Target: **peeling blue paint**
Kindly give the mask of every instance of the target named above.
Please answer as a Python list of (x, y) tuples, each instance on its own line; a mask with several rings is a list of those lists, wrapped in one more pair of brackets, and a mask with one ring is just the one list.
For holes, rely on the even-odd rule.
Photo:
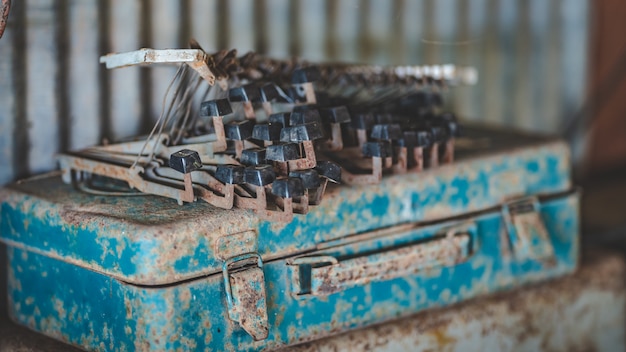
[[(527, 195), (564, 193), (571, 187), (566, 145), (559, 143), (550, 144), (477, 159), (460, 160), (453, 165), (425, 172), (387, 177), (377, 186), (330, 187), (322, 205), (288, 223), (274, 223), (257, 218), (251, 211), (217, 209), (201, 202), (179, 207), (174, 201), (157, 197), (107, 197), (82, 194), (54, 177), (14, 185), (0, 192), (0, 239), (9, 245), (9, 292), (11, 315), (18, 322), (56, 338), (93, 350), (255, 350), (278, 347), (406, 315), (424, 309), (447, 305), (476, 296), (562, 275), (575, 269), (578, 258), (578, 194), (571, 194), (550, 200), (541, 206), (541, 216), (550, 236), (555, 260), (519, 259), (511, 251), (500, 212), (492, 209), (507, 198)], [(415, 245), (440, 235), (443, 228), (455, 224), (444, 219), (464, 215), (473, 222), (469, 258), (451, 267), (428, 267), (403, 276), (343, 287), (339, 292), (296, 295), (294, 277), (297, 267), (286, 263), (286, 257), (299, 253), (332, 256), (339, 260)], [(267, 339), (255, 342), (228, 314), (221, 271), (222, 262), (214, 251), (218, 237), (253, 229), (258, 235), (258, 252), (266, 262), (263, 266), (270, 331)], [(376, 236), (350, 244), (345, 237), (409, 223), (422, 223), (418, 227), (390, 236)]]
[[(553, 143), (541, 147), (518, 150), (510, 155), (456, 162), (454, 168), (446, 167), (417, 174), (398, 175), (386, 178), (378, 186), (342, 187), (331, 189), (321, 206), (315, 207), (306, 216), (296, 216), (289, 224), (280, 224), (259, 220), (251, 211), (239, 210), (223, 211), (202, 203), (186, 204), (182, 209), (173, 201), (154, 196), (117, 198), (79, 194), (67, 185), (59, 185), (54, 178), (38, 182), (39, 187), (33, 187), (27, 182), (4, 191), (0, 227), (1, 238), (8, 243), (21, 243), (31, 249), (84, 263), (99, 271), (137, 283), (163, 284), (220, 271), (220, 265), (211, 246), (202, 251), (193, 248), (174, 250), (172, 237), (180, 238), (184, 247), (197, 242), (201, 237), (214, 238), (224, 234), (256, 229), (260, 238), (259, 251), (262, 257), (311, 249), (317, 243), (400, 223), (433, 220), (487, 208), (499, 203), (506, 197), (560, 192), (571, 188), (569, 162), (565, 145)], [(122, 250), (111, 250), (122, 242)], [(206, 233), (196, 233), (203, 226)], [(298, 237), (298, 233), (315, 234)]]
[[(287, 279), (291, 268), (281, 259), (264, 264), (267, 291), (270, 331), (268, 339), (256, 342), (237, 325), (228, 319), (221, 275), (213, 275), (176, 285), (153, 288), (130, 285), (101, 274), (44, 256), (13, 248), (9, 249), (10, 268), (9, 293), (12, 302), (21, 302), (11, 306), (11, 316), (17, 321), (34, 329), (88, 349), (105, 350), (100, 343), (117, 350), (174, 349), (221, 350), (228, 346), (236, 350), (250, 350), (287, 345), (319, 335), (346, 330), (390, 319), (423, 309), (447, 305), (479, 295), (564, 274), (575, 269), (577, 260), (577, 237), (578, 231), (576, 194), (544, 203), (541, 210), (555, 253), (555, 264), (532, 260), (519, 261), (499, 255), (504, 244), (499, 234), (503, 229), (502, 219), (498, 211), (473, 217), (477, 229), (474, 250), (468, 260), (455, 266), (423, 271), (414, 275), (353, 287), (327, 296), (294, 297)], [(451, 223), (441, 223), (416, 230), (411, 238), (427, 238)], [(394, 241), (380, 239), (385, 246), (402, 244), (407, 238), (398, 238)], [(74, 311), (81, 319), (67, 319), (68, 311)], [(41, 274), (45, 269), (48, 273), (44, 278)], [(61, 305), (66, 313), (58, 310)]]

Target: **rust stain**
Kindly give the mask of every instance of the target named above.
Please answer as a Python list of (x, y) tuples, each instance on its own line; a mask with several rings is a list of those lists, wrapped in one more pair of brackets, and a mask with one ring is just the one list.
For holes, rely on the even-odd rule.
[(585, 263), (578, 273), (547, 283), (538, 284), (508, 293), (500, 293), (457, 304), (447, 308), (432, 309), (406, 318), (287, 348), (292, 351), (388, 350), (440, 351), (445, 350), (485, 350), (488, 346), (493, 349), (506, 351), (523, 350), (566, 350), (571, 351), (624, 350), (624, 323), (623, 311), (626, 306), (625, 281), (614, 279), (624, 277), (626, 270), (624, 259), (621, 255), (604, 251), (593, 251), (586, 254)]
[(448, 345), (449, 345), (453, 344), (457, 342), (457, 340), (449, 335), (447, 333), (445, 329), (434, 329), (431, 333), (435, 338), (437, 346), (441, 347), (439, 348), (444, 348)]

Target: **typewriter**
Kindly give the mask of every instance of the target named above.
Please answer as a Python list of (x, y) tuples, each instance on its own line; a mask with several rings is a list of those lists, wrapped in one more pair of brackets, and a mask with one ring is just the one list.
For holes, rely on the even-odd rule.
[(470, 84), (476, 80), (476, 70), (449, 65), (384, 67), (367, 65), (310, 63), (303, 60), (274, 60), (251, 53), (239, 57), (234, 50), (209, 54), (193, 42), (190, 49), (146, 49), (103, 56), (100, 61), (108, 68), (163, 63), (180, 65), (165, 97), (162, 112), (149, 136), (59, 154), (60, 172), (13, 184), (0, 191), (0, 239), (8, 245), (10, 316), (20, 324), (88, 350), (255, 350), (280, 348), (521, 285), (564, 275), (576, 269), (578, 257), (578, 193), (572, 188), (568, 146), (562, 141), (487, 127), (462, 124), (453, 113), (444, 111), (445, 92), (457, 84)]

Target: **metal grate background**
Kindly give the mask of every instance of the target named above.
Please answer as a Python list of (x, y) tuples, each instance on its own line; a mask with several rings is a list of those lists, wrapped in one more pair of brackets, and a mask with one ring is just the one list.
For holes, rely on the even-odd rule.
[(451, 108), (464, 118), (521, 127), (530, 130), (558, 132), (564, 118), (578, 109), (584, 96), (589, 3), (585, 0), (473, 0), (399, 0), (395, 1), (377, 0), (123, 0), (91, 1), (69, 0), (14, 0), (8, 25), (0, 45), (0, 183), (55, 168), (54, 154), (59, 151), (86, 146), (147, 131), (160, 112), (163, 94), (175, 71), (174, 67), (129, 68), (107, 72), (97, 61), (101, 54), (147, 47), (163, 48), (184, 46), (194, 36), (208, 52), (223, 48), (236, 48), (242, 53), (252, 50), (277, 58), (299, 55), (313, 61), (331, 60), (385, 64), (416, 64), (449, 63), (475, 66), (480, 72), (477, 86), (456, 88), (450, 94)]

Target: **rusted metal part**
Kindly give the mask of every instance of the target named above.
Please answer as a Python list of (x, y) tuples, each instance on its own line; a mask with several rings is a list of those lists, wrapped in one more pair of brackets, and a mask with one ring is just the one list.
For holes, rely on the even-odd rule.
[(266, 208), (260, 208), (254, 209), (255, 213), (260, 217), (264, 219), (269, 221), (288, 222), (293, 219), (294, 211), (294, 206), (292, 198), (285, 198), (280, 200), (277, 204), (280, 210), (270, 210)]
[(316, 104), (317, 100), (313, 83), (307, 83), (302, 85), (302, 87), (304, 91), (306, 100), (306, 104)]
[[(71, 263), (12, 246), (9, 250), (9, 260), (13, 269), (8, 277), (12, 317), (20, 323), (87, 349), (96, 349), (102, 342), (111, 350), (134, 349), (165, 350), (187, 349), (202, 350), (211, 349), (249, 351), (278, 348), (336, 334), (351, 329), (397, 318), (419, 310), (446, 305), (490, 292), (565, 274), (574, 270), (577, 260), (576, 222), (577, 200), (575, 193), (542, 201), (541, 210), (552, 244), (559, 260), (551, 265), (532, 259), (504, 258), (498, 255), (499, 248), (509, 243), (499, 241), (499, 233), (504, 230), (501, 213), (498, 209), (466, 215), (477, 226), (467, 231), (453, 225), (465, 223), (463, 219), (415, 225), (412, 231), (402, 227), (398, 233), (391, 229), (355, 239), (348, 236), (308, 255), (294, 260), (288, 266), (285, 258), (260, 261), (260, 255), (252, 253), (248, 256), (236, 254), (227, 260), (227, 270), (176, 284), (156, 287), (136, 286), (94, 271), (81, 269)], [(417, 245), (416, 249), (442, 233), (442, 247), (427, 255), (437, 261), (449, 241), (470, 236), (472, 245), (470, 255), (459, 257), (441, 267), (426, 265), (412, 274), (398, 276), (382, 267), (372, 267), (373, 276), (368, 276), (357, 285), (325, 295), (323, 299), (293, 290), (290, 282), (294, 266), (314, 265), (319, 262), (340, 265), (359, 253), (382, 265), (387, 261), (376, 261), (377, 255)], [(391, 257), (398, 265), (394, 270), (412, 270), (407, 261)], [(454, 245), (448, 247), (452, 254), (458, 253), (459, 248)], [(85, 236), (80, 236), (82, 247), (87, 244)], [(203, 220), (201, 213), (196, 213), (199, 222)], [(44, 294), (40, 289), (41, 285), (48, 288)], [(38, 226), (33, 219), (29, 226)]]
[[(262, 340), (267, 338), (269, 331), (265, 285), (265, 277), (263, 271), (263, 263), (261, 257), (255, 253), (246, 253), (226, 260), (223, 265), (223, 275), (228, 308), (228, 314), (230, 319), (239, 323), (244, 330), (251, 335), (254, 340)], [(232, 270), (231, 265), (249, 259), (255, 259), (257, 266), (252, 268), (241, 268), (237, 270)]]
[[(249, 185), (253, 190), (253, 192), (247, 193), (239, 187), (239, 192), (236, 192), (234, 198), (234, 204), (237, 208), (253, 210), (255, 214), (261, 218), (269, 221), (288, 222), (293, 219), (293, 201), (291, 198), (282, 200), (278, 209), (268, 209), (268, 195), (270, 187), (266, 186), (261, 186)], [(272, 197), (274, 201), (279, 200), (274, 197)]]
[(554, 250), (549, 241), (549, 236), (544, 223), (541, 218), (539, 200), (535, 197), (526, 197), (521, 199), (512, 200), (503, 204), (503, 218), (506, 224), (506, 228), (514, 255), (519, 259), (530, 258), (541, 260), (554, 260)]
[(289, 165), (288, 161), (274, 161), (274, 165), (276, 170), (277, 170), (277, 174), (283, 176), (287, 176), (289, 173)]
[(456, 138), (452, 137), (445, 144), (445, 149), (442, 158), (442, 162), (448, 164), (453, 162), (454, 160), (454, 151), (455, 139)]
[(331, 135), (328, 141), (326, 141), (325, 146), (328, 150), (333, 151), (337, 151), (342, 150), (344, 145), (342, 135), (341, 124), (337, 123), (331, 123), (330, 126)]
[[(292, 216), (308, 203), (307, 197), (291, 197), (270, 185), (256, 186), (251, 182), (214, 188), (221, 195), (230, 186), (239, 201), (249, 202), (255, 213), (241, 209), (221, 210), (202, 202), (185, 205), (184, 211), (167, 199), (156, 197), (110, 197), (85, 194), (53, 178), (26, 181), (1, 192), (0, 235), (10, 246), (13, 267), (20, 267), (11, 290), (15, 320), (57, 337), (92, 350), (104, 341), (110, 349), (188, 349), (255, 350), (283, 347), (490, 292), (571, 272), (577, 264), (577, 194), (563, 192), (570, 187), (568, 150), (561, 142), (549, 142), (529, 147), (496, 133), (489, 143), (463, 152), (453, 166), (383, 178), (377, 186), (328, 186), (323, 205), (309, 208), (306, 215)], [(178, 171), (155, 163), (145, 170), (145, 176), (183, 191), (185, 177)], [(213, 178), (211, 166), (189, 172), (195, 188), (201, 181), (209, 190), (220, 182)], [(557, 195), (541, 198), (527, 210), (527, 200), (510, 203), (512, 198), (540, 193)], [(517, 245), (520, 231), (533, 242), (525, 256), (524, 247)], [(541, 219), (547, 238), (533, 234)], [(58, 312), (59, 305), (69, 312), (76, 307), (73, 319)], [(223, 261), (234, 262), (224, 280)], [(550, 247), (554, 255), (547, 259), (541, 247)], [(509, 143), (507, 148), (498, 147), (498, 137)], [(262, 272), (252, 261), (262, 257)], [(509, 217), (505, 216), (501, 205), (506, 200)], [(50, 287), (44, 295), (35, 287)], [(471, 137), (481, 139), (481, 135), (466, 131)], [(229, 307), (226, 280), (231, 291)], [(251, 258), (236, 260), (248, 252)], [(92, 326), (79, 323), (88, 318)], [(462, 228), (469, 221), (474, 226)]]
[(253, 105), (253, 103), (249, 101), (245, 101), (244, 103), (243, 101), (244, 112), (244, 116), (248, 119), (254, 119), (256, 118), (256, 114)]
[(264, 102), (266, 101), (262, 102), (262, 107), (264, 111), (267, 116), (271, 115), (273, 113), (273, 109), (272, 104), (271, 102)]
[(439, 144), (437, 143), (433, 143), (433, 144), (429, 149), (429, 167), (437, 167), (439, 164), (439, 153), (438, 155), (439, 148)]
[(8, 17), (11, 5), (11, 0), (2, 0), (2, 2), (0, 5), (0, 37), (1, 39), (4, 32), (4, 31), (8, 21)]
[(367, 141), (367, 131), (364, 129), (357, 129), (356, 131), (358, 142), (358, 147), (360, 148), (364, 147), (363, 146)]
[[(313, 196), (309, 198), (309, 204), (312, 205), (318, 205), (320, 204), (327, 187), (328, 183), (329, 182), (327, 178), (322, 177), (320, 180), (320, 186), (312, 190), (313, 192)], [(308, 195), (308, 190), (307, 193)]]
[(108, 69), (118, 68), (123, 67), (142, 64), (163, 63), (173, 63), (175, 64), (184, 63), (188, 65), (193, 69), (204, 79), (211, 85), (215, 84), (216, 77), (208, 65), (210, 61), (208, 56), (202, 49), (152, 49), (144, 48), (139, 50), (130, 52), (110, 54), (100, 57), (100, 62), (105, 64)]
[(405, 147), (399, 147), (398, 146), (396, 155), (397, 159), (396, 163), (393, 167), (393, 172), (398, 174), (402, 174), (407, 172), (408, 164), (408, 149)]
[(182, 205), (182, 202), (191, 202), (195, 201), (192, 178), (191, 179), (191, 174), (184, 174), (184, 191), (183, 195), (179, 201), (179, 204)]
[(424, 164), (424, 156), (423, 147), (416, 147), (414, 148), (413, 149), (413, 155), (415, 163), (415, 165), (413, 169), (418, 172), (423, 170)]
[[(207, 54), (197, 45), (192, 45), (192, 49), (142, 49), (130, 52), (109, 54), (101, 57), (101, 62), (107, 64), (107, 68), (114, 68), (147, 63), (185, 63), (197, 71), (199, 75), (212, 85), (217, 81), (224, 82), (233, 77), (240, 79), (257, 80), (265, 78), (281, 81), (289, 80), (288, 74), (295, 69), (308, 65), (301, 61), (291, 60), (287, 61), (270, 59), (251, 53), (237, 59), (237, 50), (223, 50), (213, 54)], [(411, 66), (391, 66), (385, 67), (375, 66), (328, 64), (319, 66), (322, 84), (330, 87), (341, 82), (366, 82), (372, 85), (402, 85), (411, 86), (417, 83), (423, 85), (434, 83), (440, 85), (475, 84), (477, 80), (476, 70), (468, 67), (457, 67), (453, 65)], [(300, 85), (303, 91), (303, 95), (308, 103), (316, 103), (316, 98), (312, 83), (307, 82)]]
[(261, 209), (267, 209), (267, 194), (265, 186), (261, 186), (249, 185), (252, 189), (254, 193), (250, 196), (246, 197), (239, 194), (235, 194), (235, 204), (238, 208), (247, 209), (254, 209), (252, 210)]
[(217, 141), (212, 144), (214, 152), (224, 151), (227, 149), (227, 145), (225, 137), (223, 118), (222, 116), (213, 116), (212, 118), (213, 122), (213, 126), (215, 131), (215, 135), (217, 136)]
[[(282, 244), (258, 249), (264, 258), (277, 258), (293, 252), (310, 250), (316, 241), (328, 241), (378, 228), (419, 221), (430, 221), (488, 208), (519, 195), (548, 194), (570, 188), (569, 174), (571, 169), (566, 145), (560, 142), (519, 136), (503, 131), (480, 133), (469, 128), (466, 133), (477, 141), (488, 137), (488, 143), (473, 144), (463, 148), (454, 166), (383, 178), (377, 186), (329, 186), (324, 194), (324, 202), (319, 206), (310, 208), (306, 215), (295, 215), (291, 221), (283, 223), (262, 220), (254, 212), (235, 208), (225, 212), (202, 202), (187, 204), (181, 209), (168, 199), (154, 196), (136, 197), (97, 197), (75, 190), (72, 185), (64, 185), (56, 178), (40, 179), (39, 183), (25, 182), (0, 192), (7, 206), (2, 211), (18, 216), (19, 210), (48, 206), (43, 216), (51, 221), (62, 238), (74, 238), (74, 233), (81, 233), (81, 243), (89, 243), (96, 253), (108, 252), (105, 263), (84, 253), (70, 255), (73, 261), (116, 277), (123, 277), (126, 282), (164, 284), (208, 274), (217, 270), (213, 259), (203, 254), (211, 252), (203, 241), (213, 241), (223, 235), (257, 228), (259, 236)], [(54, 256), (70, 256), (68, 246), (72, 241), (56, 244), (56, 252), (50, 252), (51, 239), (36, 232), (30, 219), (28, 230), (17, 230), (23, 221), (12, 221), (14, 228), (2, 229), (2, 236), (17, 242), (20, 231), (26, 231), (33, 240), (33, 248)], [(109, 243), (149, 243), (156, 248), (153, 252), (169, 254), (160, 259), (138, 256), (132, 262), (143, 263), (141, 271), (132, 266), (113, 266), (116, 261), (130, 262), (132, 252), (120, 250), (108, 253)], [(110, 214), (111, 223), (106, 234), (100, 234), (102, 222), (98, 214)], [(236, 197), (255, 197), (253, 192), (235, 184)], [(173, 265), (185, 255), (194, 256), (194, 260), (180, 262), (175, 271)], [(316, 238), (306, 238), (301, 233), (314, 232)], [(23, 194), (34, 194), (33, 198), (24, 198)], [(201, 241), (197, 239), (199, 232), (205, 236)], [(157, 173), (169, 169), (156, 167)], [(164, 230), (158, 224), (168, 224)], [(315, 199), (312, 190), (309, 198)], [(196, 171), (191, 176), (196, 180)], [(101, 239), (96, 242), (96, 233)], [(158, 231), (165, 231), (165, 237)]]
[(579, 270), (573, 274), (563, 278), (506, 293), (491, 295), (449, 307), (421, 313), (408, 317), (295, 346), (288, 347), (289, 351), (300, 352), (357, 350), (361, 351), (451, 351), (460, 350), (473, 352), (489, 351), (626, 351), (626, 320), (623, 313), (626, 309), (626, 298), (624, 280), (614, 280), (626, 276), (626, 266), (622, 254), (595, 248), (589, 250)]
[(311, 203), (309, 199), (309, 195), (308, 190), (305, 190), (305, 194), (301, 196), (294, 199), (293, 208), (294, 213), (301, 214), (307, 214), (309, 210), (309, 205), (311, 205)]
[(316, 157), (316, 153), (313, 141), (302, 141), (301, 144), (303, 148), (304, 158), (299, 159), (295, 160), (288, 160), (289, 170), (300, 170), (311, 169), (315, 167), (317, 163)]
[[(299, 143), (301, 158), (268, 159), (279, 176), (286, 176), (293, 171), (311, 170), (317, 167), (316, 147), (324, 147), (335, 155), (330, 159), (346, 161), (345, 181), (354, 184), (373, 184), (381, 181), (384, 173), (404, 173), (415, 164), (418, 170), (423, 163), (410, 160), (408, 148), (399, 148), (396, 153), (391, 146), (402, 137), (401, 123), (414, 134), (421, 128), (440, 140), (446, 138), (445, 128), (457, 132), (454, 114), (441, 114), (437, 84), (451, 80), (455, 75), (454, 67), (438, 66), (387, 68), (369, 68), (346, 65), (326, 66), (322, 75), (315, 66), (295, 61), (284, 62), (268, 60), (251, 53), (238, 58), (236, 51), (221, 51), (212, 55), (205, 53), (197, 43), (192, 41), (189, 49), (146, 49), (103, 56), (100, 60), (109, 68), (151, 63), (185, 63), (202, 73), (210, 72), (210, 84), (217, 80), (229, 87), (228, 99), (220, 98), (223, 94), (218, 87), (208, 89), (200, 98), (213, 98), (203, 102), (198, 113), (194, 115), (192, 107), (201, 82), (186, 65), (181, 65), (165, 96), (172, 96), (169, 105), (164, 103), (163, 110), (153, 129), (143, 143), (136, 141), (88, 149), (72, 153), (71, 160), (62, 162), (66, 175), (88, 175), (98, 168), (98, 175), (116, 178), (143, 192), (175, 198), (181, 205), (201, 199), (220, 207), (229, 208), (233, 206), (254, 210), (265, 218), (292, 220), (293, 209), (283, 206), (283, 201), (272, 197), (262, 199), (245, 191), (236, 196), (234, 187), (225, 187), (211, 179), (208, 184), (197, 180), (197, 172), (179, 178), (154, 169), (168, 164), (169, 156), (187, 150), (197, 153), (203, 164), (259, 165), (267, 163), (262, 146), (272, 146), (276, 143)], [(251, 138), (249, 129), (258, 121), (254, 103), (279, 102), (293, 111), (289, 118), (281, 121), (280, 139), (274, 131), (258, 140)], [(340, 124), (351, 122), (350, 111), (343, 104), (335, 107), (325, 106), (325, 100), (318, 107), (315, 87), (320, 86), (336, 91), (331, 98), (348, 103), (358, 103), (355, 109), (369, 111), (382, 104), (391, 110), (375, 114), (365, 113), (363, 119), (354, 124), (355, 131), (343, 131)], [(406, 77), (430, 80), (436, 85), (408, 103), (402, 99), (419, 90), (415, 85), (407, 85), (400, 89), (389, 86)], [(295, 204), (295, 213), (307, 214), (309, 205), (317, 205), (321, 200), (326, 187), (318, 187), (308, 204)], [(437, 166), (439, 158), (436, 142), (430, 149), (430, 167)], [(138, 171), (124, 171), (119, 167), (128, 163), (133, 153), (137, 153), (129, 169), (142, 168)], [(233, 111), (231, 103), (243, 103), (243, 118)], [(409, 104), (418, 105), (409, 109), (411, 116), (403, 116), (403, 111), (394, 111)], [(244, 150), (253, 148), (258, 151), (251, 162)], [(344, 132), (347, 140), (356, 133), (356, 144), (369, 149), (354, 147), (355, 141), (344, 141)], [(229, 129), (230, 150), (225, 135), (225, 120)], [(372, 127), (378, 130), (369, 139), (367, 133)], [(358, 82), (343, 81), (349, 77), (360, 77)], [(89, 160), (86, 166), (76, 160), (80, 157)], [(291, 81), (291, 87), (284, 90), (279, 86)], [(350, 86), (348, 94), (336, 86)], [(239, 122), (251, 120), (244, 127)], [(452, 156), (447, 148), (445, 158)], [(167, 95), (173, 85), (174, 93)], [(412, 157), (419, 158), (414, 149)], [(269, 112), (272, 105), (264, 105)], [(424, 81), (424, 87), (432, 83)]]
[[(321, 255), (322, 262), (314, 262), (310, 260), (306, 265), (317, 264), (313, 267), (306, 269), (311, 271), (305, 275), (310, 281), (306, 283), (301, 282), (300, 266), (296, 270), (293, 282), (293, 292), (297, 292), (301, 296), (304, 291), (302, 287), (306, 287), (308, 291), (306, 294), (319, 295), (327, 295), (348, 289), (355, 286), (367, 284), (372, 281), (382, 281), (408, 275), (431, 268), (451, 266), (463, 261), (473, 252), (470, 246), (472, 236), (475, 237), (475, 227), (471, 234), (467, 233), (469, 227), (465, 226), (453, 230), (449, 228), (447, 237), (434, 239), (429, 241), (367, 256), (356, 257), (341, 261), (337, 260), (329, 261), (327, 256)], [(306, 257), (311, 260), (316, 257)], [(326, 262), (330, 265), (320, 265)]]
[(256, 253), (258, 249), (257, 233), (250, 230), (223, 236), (218, 238), (215, 242), (215, 246), (214, 251), (217, 258), (223, 261), (247, 253)]
[(380, 182), (383, 176), (383, 158), (379, 157), (373, 157), (372, 159), (371, 174), (354, 174), (349, 171), (345, 169), (342, 170), (342, 180), (349, 184), (362, 185), (366, 185), (375, 184)]
[[(102, 162), (79, 155), (63, 154), (59, 158), (65, 182), (70, 183), (77, 180), (77, 173), (83, 172), (115, 178), (127, 182), (130, 187), (145, 193), (159, 195), (177, 200), (181, 204), (185, 202), (193, 202), (197, 197), (219, 207), (229, 209), (233, 206), (234, 190), (232, 185), (216, 185), (220, 183), (205, 172), (195, 172), (191, 174), (186, 174), (182, 182), (176, 179), (160, 177), (157, 173), (158, 165), (150, 165), (132, 168), (128, 165), (116, 165)], [(201, 184), (194, 184), (192, 180), (196, 174), (205, 176), (200, 178), (207, 183)], [(211, 185), (218, 189), (210, 189)], [(214, 193), (220, 192), (221, 196)]]
[[(306, 189), (304, 195), (298, 197), (290, 198), (286, 198), (275, 196), (273, 197), (276, 204), (282, 211), (284, 214), (285, 218), (290, 217), (290, 221), (294, 213), (299, 214), (307, 214), (309, 210), (309, 199), (308, 192)], [(266, 215), (270, 218), (273, 215)]]

